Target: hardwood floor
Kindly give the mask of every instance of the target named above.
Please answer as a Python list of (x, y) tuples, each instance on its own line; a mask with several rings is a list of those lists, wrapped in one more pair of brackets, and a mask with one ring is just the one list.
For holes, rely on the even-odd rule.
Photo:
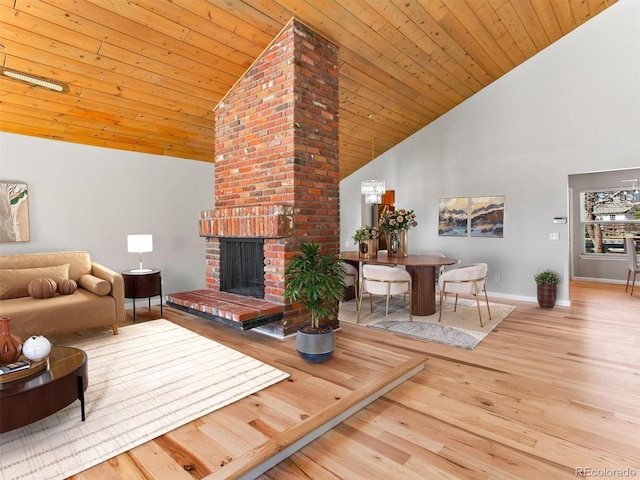
[[(297, 357), (293, 338), (281, 341), (250, 332), (241, 332), (165, 307), (163, 317), (291, 373), (291, 379), (178, 429), (74, 477), (80, 479), (145, 479), (234, 478), (220, 466), (266, 452), (264, 446), (275, 451), (297, 426), (403, 364), (425, 360), (424, 369), (258, 477), (262, 480), (283, 479), (552, 479), (591, 476), (611, 478), (640, 476), (640, 295), (625, 294), (623, 285), (573, 282), (571, 286), (572, 306), (543, 310), (533, 303), (497, 301), (516, 305), (517, 309), (471, 352), (344, 323), (338, 335), (339, 350), (329, 364), (308, 365)], [(137, 319), (160, 317), (158, 306), (149, 313), (143, 307), (137, 311)]]

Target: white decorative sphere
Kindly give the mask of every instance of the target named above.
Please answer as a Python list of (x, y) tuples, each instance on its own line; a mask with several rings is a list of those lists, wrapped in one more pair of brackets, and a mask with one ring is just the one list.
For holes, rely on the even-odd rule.
[(31, 336), (23, 343), (22, 350), (22, 354), (28, 359), (34, 361), (38, 361), (47, 357), (51, 350), (51, 344), (48, 339), (43, 336)]

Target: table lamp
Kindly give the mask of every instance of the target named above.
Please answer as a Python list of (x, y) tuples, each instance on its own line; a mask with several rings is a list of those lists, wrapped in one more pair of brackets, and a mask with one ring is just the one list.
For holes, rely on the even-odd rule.
[(139, 253), (139, 268), (137, 269), (131, 270), (132, 272), (141, 273), (153, 271), (150, 269), (144, 269), (142, 265), (142, 252), (153, 252), (153, 242), (151, 234), (136, 234), (134, 235), (128, 235), (127, 240), (128, 252), (135, 253)]

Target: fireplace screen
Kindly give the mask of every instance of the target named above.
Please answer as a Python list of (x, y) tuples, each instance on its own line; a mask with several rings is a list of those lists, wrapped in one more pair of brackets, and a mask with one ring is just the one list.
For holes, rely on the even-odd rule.
[(220, 248), (220, 287), (222, 291), (264, 299), (264, 238), (222, 238)]

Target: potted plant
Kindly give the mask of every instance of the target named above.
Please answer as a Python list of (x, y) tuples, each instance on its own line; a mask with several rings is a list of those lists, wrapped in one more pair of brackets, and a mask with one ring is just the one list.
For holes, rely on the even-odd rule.
[(359, 246), (358, 250), (361, 257), (368, 258), (373, 258), (377, 256), (378, 242), (379, 235), (380, 233), (378, 228), (367, 225), (358, 229), (357, 229), (353, 236), (354, 243)]
[(346, 286), (343, 277), (342, 263), (337, 254), (323, 251), (320, 245), (312, 241), (308, 243), (300, 242), (299, 251), (285, 269), (285, 281), (284, 298), (293, 303), (298, 302), (302, 304), (306, 310), (309, 318), (309, 324), (302, 325), (298, 330), (296, 341), (296, 348), (300, 356), (307, 361), (317, 363), (327, 360), (331, 357), (335, 348), (335, 339), (333, 329), (328, 325), (319, 323), (322, 319), (326, 319), (335, 314), (338, 303), (343, 297)]
[(534, 279), (537, 284), (537, 299), (538, 303), (541, 308), (554, 308), (556, 300), (557, 286), (561, 281), (558, 274), (550, 270), (543, 270), (534, 275)]

